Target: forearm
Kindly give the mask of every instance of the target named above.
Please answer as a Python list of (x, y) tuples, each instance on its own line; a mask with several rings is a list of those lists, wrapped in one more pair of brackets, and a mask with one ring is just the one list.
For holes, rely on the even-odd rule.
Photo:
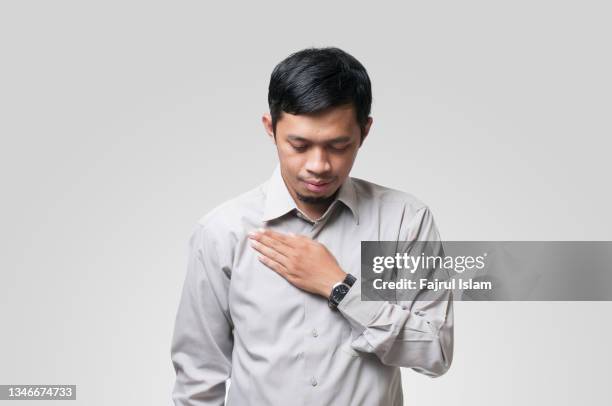
[(426, 302), (422, 301), (393, 303), (377, 301), (362, 301), (360, 295), (360, 283), (358, 280), (340, 303), (338, 309), (350, 323), (355, 338), (351, 346), (358, 351), (375, 353), (383, 364), (410, 368), (431, 377), (443, 375), (449, 368), (452, 362), (453, 350), (453, 324), (454, 320), (452, 296), (450, 291), (443, 292), (439, 300)]

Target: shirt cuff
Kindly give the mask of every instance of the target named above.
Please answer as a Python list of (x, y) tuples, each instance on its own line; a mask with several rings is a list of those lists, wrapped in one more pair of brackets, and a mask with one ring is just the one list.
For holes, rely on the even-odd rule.
[(343, 299), (339, 303), (337, 307), (338, 311), (346, 318), (360, 334), (367, 328), (369, 324), (380, 310), (384, 306), (385, 302), (379, 301), (361, 301), (361, 281), (357, 279)]

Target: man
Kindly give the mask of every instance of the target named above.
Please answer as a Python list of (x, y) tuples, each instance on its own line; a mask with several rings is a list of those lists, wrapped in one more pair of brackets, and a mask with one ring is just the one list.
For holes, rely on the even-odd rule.
[(191, 238), (187, 274), (178, 311), (172, 345), (172, 360), (177, 375), (173, 395), (175, 405), (223, 405), (227, 379), (232, 378), (225, 404), (232, 406), (322, 405), (403, 405), (400, 366), (434, 377), (446, 373), (453, 359), (453, 307), (449, 291), (438, 301), (389, 302), (360, 300), (360, 244), (361, 240), (438, 241), (439, 236), (430, 210), (414, 196), (348, 176), (359, 150), (370, 130), (371, 84), (366, 70), (355, 58), (337, 48), (311, 48), (294, 53), (277, 65), (271, 76), (268, 96), (270, 112), (261, 118), (278, 152), (279, 164), (270, 179), (262, 185), (214, 209), (200, 220)]

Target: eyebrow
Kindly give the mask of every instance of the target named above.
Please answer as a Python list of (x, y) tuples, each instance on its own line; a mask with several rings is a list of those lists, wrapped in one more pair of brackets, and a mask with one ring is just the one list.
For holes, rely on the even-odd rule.
[[(327, 142), (329, 143), (339, 143), (346, 142), (351, 140), (351, 138), (352, 137), (344, 135), (346, 136), (339, 136)], [(287, 137), (289, 140), (303, 142), (309, 142), (311, 141), (307, 139), (298, 135), (289, 134)]]

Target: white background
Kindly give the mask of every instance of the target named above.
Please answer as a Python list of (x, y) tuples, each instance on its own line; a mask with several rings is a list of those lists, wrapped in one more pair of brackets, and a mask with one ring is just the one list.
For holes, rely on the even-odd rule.
[[(77, 384), (77, 400), (66, 405), (169, 405), (174, 376), (170, 358), (170, 339), (186, 266), (187, 240), (198, 219), (212, 208), (268, 179), (276, 162), (275, 151), (259, 120), (267, 108), (267, 88), (271, 69), (291, 52), (310, 46), (338, 46), (358, 58), (368, 70), (373, 84), (373, 126), (350, 175), (409, 192), (430, 205), (445, 240), (612, 240), (610, 173), (611, 100), (610, 7), (603, 1), (470, 1), (402, 2), (400, 6), (369, 2), (259, 2), (229, 3), (160, 1), (3, 1), (0, 6), (0, 244), (0, 384)], [(609, 405), (610, 324), (611, 302), (458, 303), (455, 308), (455, 359), (449, 372), (436, 380), (404, 370), (406, 405)]]

